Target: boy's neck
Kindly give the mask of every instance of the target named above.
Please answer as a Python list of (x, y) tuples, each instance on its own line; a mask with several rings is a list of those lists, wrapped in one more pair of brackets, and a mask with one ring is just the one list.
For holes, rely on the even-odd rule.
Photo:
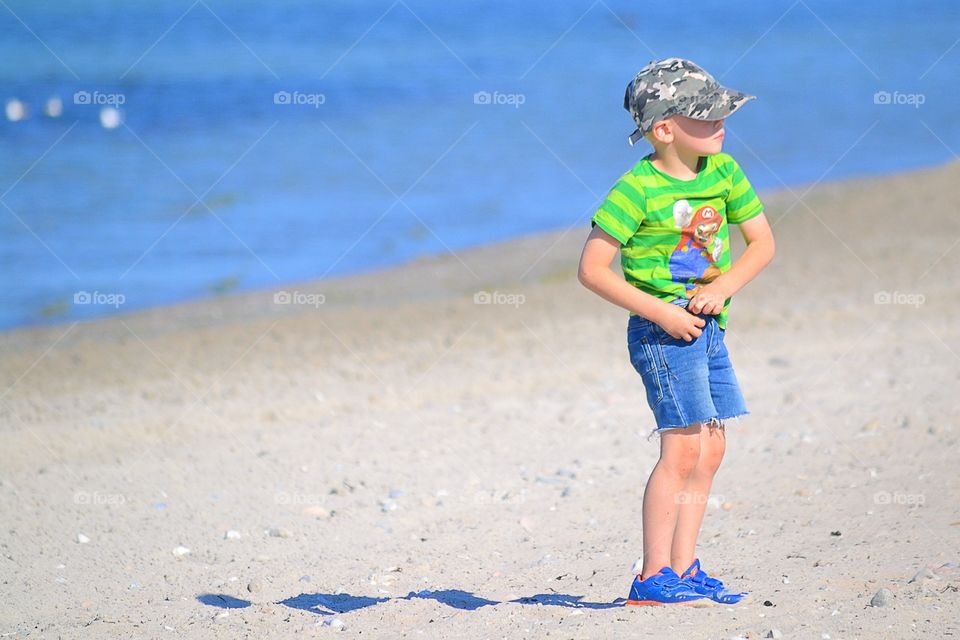
[(691, 180), (697, 178), (701, 155), (697, 153), (691, 154), (681, 154), (673, 147), (666, 147), (659, 150), (655, 150), (650, 159), (655, 168), (679, 180)]

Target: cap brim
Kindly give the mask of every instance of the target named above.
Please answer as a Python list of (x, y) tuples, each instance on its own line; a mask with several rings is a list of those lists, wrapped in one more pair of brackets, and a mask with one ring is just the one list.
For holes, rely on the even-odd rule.
[(756, 96), (721, 86), (691, 106), (686, 116), (695, 119), (707, 121), (713, 121), (727, 118), (749, 101), (756, 99)]
[[(714, 121), (727, 118), (748, 102), (757, 98), (756, 96), (721, 86), (712, 92), (700, 98), (689, 106), (686, 113), (681, 112), (672, 115), (683, 115), (690, 118), (705, 121)], [(645, 137), (638, 127), (628, 137), (628, 143), (632, 146)]]

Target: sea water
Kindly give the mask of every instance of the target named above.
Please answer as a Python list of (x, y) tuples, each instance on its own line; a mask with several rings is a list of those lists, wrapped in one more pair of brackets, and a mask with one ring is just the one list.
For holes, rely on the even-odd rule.
[[(769, 1), (638, 2), (634, 0), (431, 2), (424, 1), (74, 0), (7, 0), (0, 10), (0, 87), (7, 117), (0, 120), (0, 327), (70, 321), (166, 303), (365, 271), (535, 232), (570, 229), (585, 235), (590, 216), (613, 182), (649, 149), (626, 145), (633, 124), (622, 106), (625, 84), (650, 59), (677, 55), (695, 60), (727, 85), (758, 96), (727, 121), (726, 150), (738, 159), (757, 189), (792, 188), (798, 196), (811, 184), (944, 163), (960, 149), (954, 85), (960, 71), (960, 5), (952, 1), (891, 2)], [(464, 268), (465, 281), (483, 277)]]

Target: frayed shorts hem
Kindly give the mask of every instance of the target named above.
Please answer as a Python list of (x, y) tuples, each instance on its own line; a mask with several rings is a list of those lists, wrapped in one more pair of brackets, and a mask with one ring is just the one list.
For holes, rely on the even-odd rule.
[(722, 428), (726, 427), (723, 421), (735, 419), (739, 425), (740, 417), (751, 414), (749, 410), (744, 411), (733, 415), (722, 417), (716, 416), (702, 420), (696, 421), (686, 425), (672, 425), (658, 426), (653, 428), (647, 438), (648, 442), (654, 435), (659, 435), (665, 431), (688, 428), (700, 424)]

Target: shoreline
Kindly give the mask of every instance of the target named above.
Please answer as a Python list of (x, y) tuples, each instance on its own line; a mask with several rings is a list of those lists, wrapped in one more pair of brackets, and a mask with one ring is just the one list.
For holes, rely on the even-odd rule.
[[(325, 309), (367, 305), (379, 299), (381, 306), (421, 300), (443, 298), (491, 288), (496, 282), (510, 277), (512, 266), (520, 270), (522, 280), (536, 274), (547, 280), (567, 277), (576, 271), (576, 260), (589, 229), (589, 218), (583, 226), (549, 231), (535, 231), (502, 241), (482, 244), (452, 252), (429, 255), (367, 272), (345, 274), (325, 279), (308, 279), (260, 288), (201, 297), (114, 313), (93, 318), (20, 325), (0, 331), (0, 343), (9, 345), (21, 338), (28, 342), (40, 335), (52, 335), (74, 325), (92, 330), (97, 326), (114, 324), (128, 320), (152, 324), (171, 315), (180, 322), (215, 322), (246, 319), (285, 314), (283, 308), (271, 302), (274, 294), (283, 291), (326, 295)], [(948, 169), (959, 161), (950, 162), (893, 173), (759, 190), (758, 195), (766, 207), (793, 200), (791, 193), (805, 193), (813, 186), (817, 192), (827, 196), (839, 189), (884, 185), (886, 181), (933, 174)], [(543, 260), (553, 257), (547, 269), (536, 263), (526, 272), (518, 261), (489, 270), (490, 264), (512, 254), (535, 252), (537, 243), (547, 247)], [(558, 249), (574, 251), (572, 272), (561, 258), (557, 258)], [(397, 289), (395, 293), (379, 298), (381, 281)], [(487, 266), (485, 277), (476, 277), (469, 264)], [(739, 234), (731, 234), (732, 241), (743, 245)], [(432, 277), (442, 290), (430, 286)], [(285, 311), (295, 311), (298, 305), (290, 305)], [(458, 286), (467, 281), (471, 286)], [(571, 243), (571, 235), (578, 239)], [(459, 271), (462, 281), (455, 276)]]

